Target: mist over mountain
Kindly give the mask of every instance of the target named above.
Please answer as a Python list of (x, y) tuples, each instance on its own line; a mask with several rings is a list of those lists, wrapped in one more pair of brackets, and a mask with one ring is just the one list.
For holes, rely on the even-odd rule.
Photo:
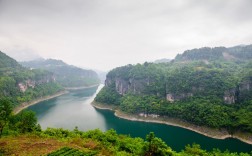
[(32, 50), (27, 48), (25, 49), (26, 48), (21, 49), (23, 48), (15, 48), (17, 49), (12, 49), (8, 50), (8, 53), (7, 54), (11, 57), (18, 61), (18, 62), (29, 61), (41, 59), (44, 59), (41, 56)]
[(53, 73), (54, 73), (56, 79), (62, 86), (67, 87), (82, 87), (94, 85), (99, 84), (100, 81), (98, 76), (96, 72), (92, 70), (83, 69), (75, 66), (66, 64), (66, 63), (61, 60), (49, 59), (38, 59), (40, 60), (36, 60), (24, 62), (20, 62), (23, 66), (31, 68), (48, 70), (49, 71)]
[(33, 155), (56, 156), (60, 155), (117, 156), (252, 156), (252, 0), (93, 0), (0, 0), (0, 155), (16, 155), (25, 156)]
[(173, 59), (169, 59), (163, 58), (161, 59), (155, 60), (154, 63), (164, 63), (169, 62)]

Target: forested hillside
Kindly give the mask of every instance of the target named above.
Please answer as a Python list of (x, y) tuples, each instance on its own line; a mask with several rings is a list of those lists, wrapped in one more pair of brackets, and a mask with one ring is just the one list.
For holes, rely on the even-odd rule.
[(225, 60), (228, 61), (232, 60), (237, 62), (238, 61), (251, 60), (252, 58), (252, 45), (249, 45), (245, 46), (237, 46), (229, 48), (222, 47), (218, 47), (212, 48), (206, 47), (198, 49), (194, 49), (185, 51), (183, 54), (178, 54), (175, 59), (175, 61), (185, 61), (200, 60), (204, 60), (217, 61), (217, 60), (221, 61)]
[(18, 64), (19, 63), (4, 53), (0, 51), (0, 66), (2, 69), (5, 68), (13, 68), (22, 67)]
[[(228, 151), (224, 152), (214, 148), (212, 151), (207, 151), (200, 148), (200, 145), (195, 144), (186, 146), (184, 150), (180, 151), (174, 151), (161, 139), (155, 136), (154, 132), (150, 132), (146, 137), (146, 139), (138, 138), (133, 138), (128, 135), (117, 134), (115, 130), (112, 129), (105, 132), (97, 129), (84, 132), (78, 130), (78, 127), (71, 131), (60, 128), (58, 129), (52, 128), (48, 128), (45, 130), (41, 130), (40, 126), (37, 122), (34, 112), (28, 111), (23, 111), (15, 115), (12, 114), (11, 102), (7, 100), (0, 100), (1, 105), (0, 110), (1, 114), (0, 119), (0, 155), (18, 155), (22, 156), (31, 155), (65, 156), (73, 155), (76, 156), (151, 156), (193, 156), (197, 155), (204, 156), (230, 156), (228, 155), (237, 156), (248, 156), (252, 153), (232, 153)], [(170, 141), (176, 141), (175, 139)]]
[(26, 62), (22, 62), (20, 63), (26, 67), (38, 69), (43, 69), (47, 70), (51, 72), (55, 75), (55, 80), (65, 87), (81, 87), (95, 85), (95, 84), (99, 84), (100, 81), (98, 76), (95, 72), (91, 70), (87, 70), (83, 69), (73, 66), (67, 64), (60, 60), (49, 59), (45, 60), (41, 59), (43, 60), (37, 60)]
[(179, 54), (172, 62), (155, 64), (153, 63), (148, 63), (133, 65), (129, 65), (113, 69), (107, 75), (105, 86), (96, 97), (94, 101), (106, 104), (115, 105), (124, 112), (134, 114), (156, 115), (174, 117), (197, 125), (215, 128), (223, 128), (227, 130), (232, 134), (239, 131), (252, 133), (252, 45), (227, 48), (223, 47), (194, 49), (186, 51), (182, 54)]
[(1, 52), (0, 53), (0, 99), (7, 99), (11, 100), (13, 105), (17, 105), (23, 102), (28, 102), (34, 99), (48, 95), (50, 95), (60, 91), (63, 89), (59, 84), (55, 82), (55, 79), (53, 73), (43, 70), (39, 69), (35, 69), (31, 70), (23, 67), (19, 64), (16, 61), (5, 54)]

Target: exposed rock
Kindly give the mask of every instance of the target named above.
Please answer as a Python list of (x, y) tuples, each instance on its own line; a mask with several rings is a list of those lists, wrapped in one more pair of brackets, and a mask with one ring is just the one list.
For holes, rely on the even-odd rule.
[(25, 80), (24, 82), (20, 82), (18, 83), (18, 87), (21, 92), (25, 92), (29, 87), (33, 88), (37, 85), (38, 85), (51, 82), (55, 82), (55, 77), (51, 75), (47, 75), (49, 76), (46, 76), (42, 78), (41, 79), (36, 81), (31, 79)]
[(105, 86), (111, 86), (113, 83), (112, 79), (107, 77), (105, 81)]
[[(124, 95), (130, 92), (134, 94), (141, 94), (145, 93), (145, 89), (148, 89), (153, 82), (152, 83), (153, 80), (148, 77), (149, 78), (141, 79), (137, 79), (131, 78), (127, 79), (123, 79), (119, 77), (107, 77), (105, 81), (105, 85), (108, 86), (115, 85), (113, 86), (119, 94)], [(229, 89), (224, 92), (223, 93), (223, 102), (227, 104), (233, 104), (241, 102), (244, 100), (251, 99), (252, 96), (250, 95), (252, 90), (252, 78), (248, 77), (245, 79), (238, 85), (234, 88)], [(188, 92), (176, 94), (168, 90), (166, 90), (166, 97), (163, 97), (168, 101), (172, 103), (173, 102), (185, 99), (193, 96), (197, 96), (198, 94), (207, 90), (208, 89), (201, 86), (192, 86), (190, 90)], [(159, 93), (154, 93), (155, 95), (159, 95)]]
[(105, 86), (108, 86), (115, 85), (115, 88), (118, 93), (122, 95), (127, 94), (125, 93), (132, 92), (134, 94), (140, 94), (144, 91), (145, 87), (149, 85), (150, 84), (150, 80), (148, 79), (141, 80), (137, 80), (132, 78), (128, 80), (126, 80), (119, 78), (114, 78), (114, 79), (107, 77), (105, 81)]
[(27, 85), (22, 83), (18, 83), (18, 86), (21, 92), (25, 92), (27, 89)]
[(155, 114), (149, 114), (143, 113), (139, 113), (140, 118), (141, 117), (146, 117), (144, 118), (149, 117), (153, 118), (157, 118), (161, 115)]
[(193, 95), (193, 93), (183, 93), (178, 95), (170, 93), (169, 92), (166, 96), (167, 101), (172, 102), (177, 101), (188, 98), (188, 97), (192, 97)]
[(167, 94), (166, 97), (167, 101), (172, 102), (174, 102), (174, 96), (171, 94)]
[(117, 92), (122, 95), (126, 94), (129, 88), (129, 84), (128, 86), (129, 83), (126, 81), (118, 78), (115, 80), (116, 90)]
[(245, 80), (240, 83), (236, 88), (230, 89), (224, 92), (224, 96), (223, 97), (224, 103), (228, 104), (232, 104), (243, 101), (243, 100), (251, 97), (247, 96), (251, 93), (252, 89), (251, 90), (252, 86), (252, 82), (251, 79), (247, 79), (249, 80)]
[(149, 80), (142, 80), (130, 79), (129, 83), (130, 81), (129, 90), (131, 91), (135, 94), (140, 94), (144, 91), (145, 87), (149, 85)]
[(224, 92), (224, 96), (223, 99), (226, 104), (234, 104), (236, 101), (237, 100), (236, 95), (236, 89), (231, 89), (229, 90), (228, 90)]

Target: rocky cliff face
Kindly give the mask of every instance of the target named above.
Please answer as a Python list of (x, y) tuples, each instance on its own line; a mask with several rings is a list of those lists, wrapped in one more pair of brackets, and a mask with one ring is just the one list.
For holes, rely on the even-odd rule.
[(170, 102), (178, 101), (184, 99), (188, 98), (193, 96), (193, 93), (187, 93), (177, 94), (169, 93), (167, 94), (166, 95), (166, 100)]
[(43, 69), (53, 73), (55, 75), (56, 81), (62, 85), (64, 87), (70, 88), (74, 87), (89, 86), (97, 84), (99, 84), (99, 80), (98, 76), (96, 72), (92, 70), (83, 69), (75, 66), (69, 65), (60, 60), (49, 59), (45, 60), (41, 59), (43, 60), (37, 60), (26, 62), (21, 62), (22, 65), (29, 68), (38, 69)]
[(35, 86), (51, 82), (55, 82), (55, 77), (52, 75), (47, 75), (43, 77), (41, 77), (41, 78), (37, 80), (31, 79), (26, 80), (22, 82), (19, 82), (17, 85), (17, 86), (21, 92), (25, 92), (27, 89), (31, 87), (32, 88), (36, 87)]
[[(131, 78), (127, 80), (118, 77), (114, 78), (107, 77), (105, 81), (105, 86), (110, 86), (114, 85), (114, 86), (116, 90), (120, 95), (124, 95), (129, 92), (133, 93), (134, 94), (140, 94), (144, 92), (145, 88), (149, 86), (151, 80), (147, 79), (142, 79), (138, 80)], [(223, 93), (223, 99), (224, 103), (229, 104), (234, 104), (239, 102), (249, 97), (250, 93), (252, 97), (252, 83), (251, 79), (248, 79), (243, 81), (235, 88), (234, 88), (227, 90)], [(182, 100), (193, 96), (199, 92), (206, 90), (203, 88), (198, 88), (192, 87), (192, 88), (191, 92), (177, 94), (170, 92), (166, 89), (166, 100), (170, 102), (172, 102)]]
[(29, 87), (34, 88), (36, 83), (34, 80), (28, 79), (30, 80), (27, 80), (23, 82), (18, 83), (19, 90), (22, 92), (25, 92)]
[[(138, 79), (130, 78), (127, 80), (122, 79), (118, 77), (114, 78), (107, 77), (105, 81), (105, 86), (111, 86), (115, 87), (116, 91), (121, 95), (125, 95), (126, 93), (130, 92), (134, 94), (140, 94), (145, 92), (146, 87), (151, 87), (150, 85), (152, 81), (152, 80), (148, 78), (144, 79)], [(166, 88), (166, 97), (167, 101), (172, 102), (188, 98), (193, 96), (193, 93), (186, 93), (176, 94), (169, 92)], [(156, 93), (156, 95), (161, 95), (158, 93)], [(164, 97), (165, 99), (165, 96)]]
[(226, 104), (234, 104), (237, 100), (237, 89), (235, 88), (233, 89), (231, 89), (224, 92), (224, 94), (223, 99)]
[(149, 81), (147, 80), (138, 80), (131, 78), (129, 80), (125, 80), (117, 77), (115, 79), (107, 77), (105, 81), (105, 86), (108, 86), (115, 85), (115, 88), (118, 93), (122, 95), (126, 94), (126, 93), (130, 92), (134, 94), (141, 94), (144, 90), (146, 86), (148, 86)]
[(224, 94), (223, 99), (226, 104), (232, 104), (243, 101), (246, 99), (247, 99), (251, 98), (252, 94), (252, 77), (250, 78), (246, 79), (248, 80), (243, 80), (236, 88), (230, 89), (224, 92)]
[[(224, 103), (229, 104), (233, 104), (241, 102), (252, 98), (252, 78), (251, 78), (241, 82), (237, 87), (227, 90), (223, 93), (223, 99)], [(194, 88), (193, 86), (192, 91), (193, 92), (183, 93), (177, 94), (171, 93), (167, 91), (166, 97), (167, 101), (172, 102), (181, 100), (194, 96), (194, 94), (197, 94), (197, 92), (206, 90), (203, 88)]]

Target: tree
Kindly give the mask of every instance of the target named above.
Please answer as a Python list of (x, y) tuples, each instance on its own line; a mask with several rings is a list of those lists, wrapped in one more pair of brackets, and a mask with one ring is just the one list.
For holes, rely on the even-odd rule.
[(200, 145), (198, 144), (193, 144), (192, 146), (188, 145), (185, 147), (185, 149), (184, 153), (191, 155), (203, 156), (207, 156), (208, 155), (206, 151), (201, 149)]
[(163, 142), (160, 138), (155, 137), (155, 134), (153, 132), (149, 132), (151, 133), (146, 136), (147, 143), (145, 147), (145, 155), (148, 156), (168, 156), (172, 155), (172, 149), (165, 144), (167, 143)]
[(10, 101), (6, 99), (0, 99), (0, 137), (1, 137), (4, 127), (8, 124), (10, 116), (11, 116), (12, 109), (12, 105)]
[(39, 125), (37, 125), (37, 119), (34, 112), (32, 111), (23, 111), (17, 115), (16, 116), (16, 124), (15, 124), (20, 131), (22, 133), (35, 131), (33, 130), (40, 130)]

